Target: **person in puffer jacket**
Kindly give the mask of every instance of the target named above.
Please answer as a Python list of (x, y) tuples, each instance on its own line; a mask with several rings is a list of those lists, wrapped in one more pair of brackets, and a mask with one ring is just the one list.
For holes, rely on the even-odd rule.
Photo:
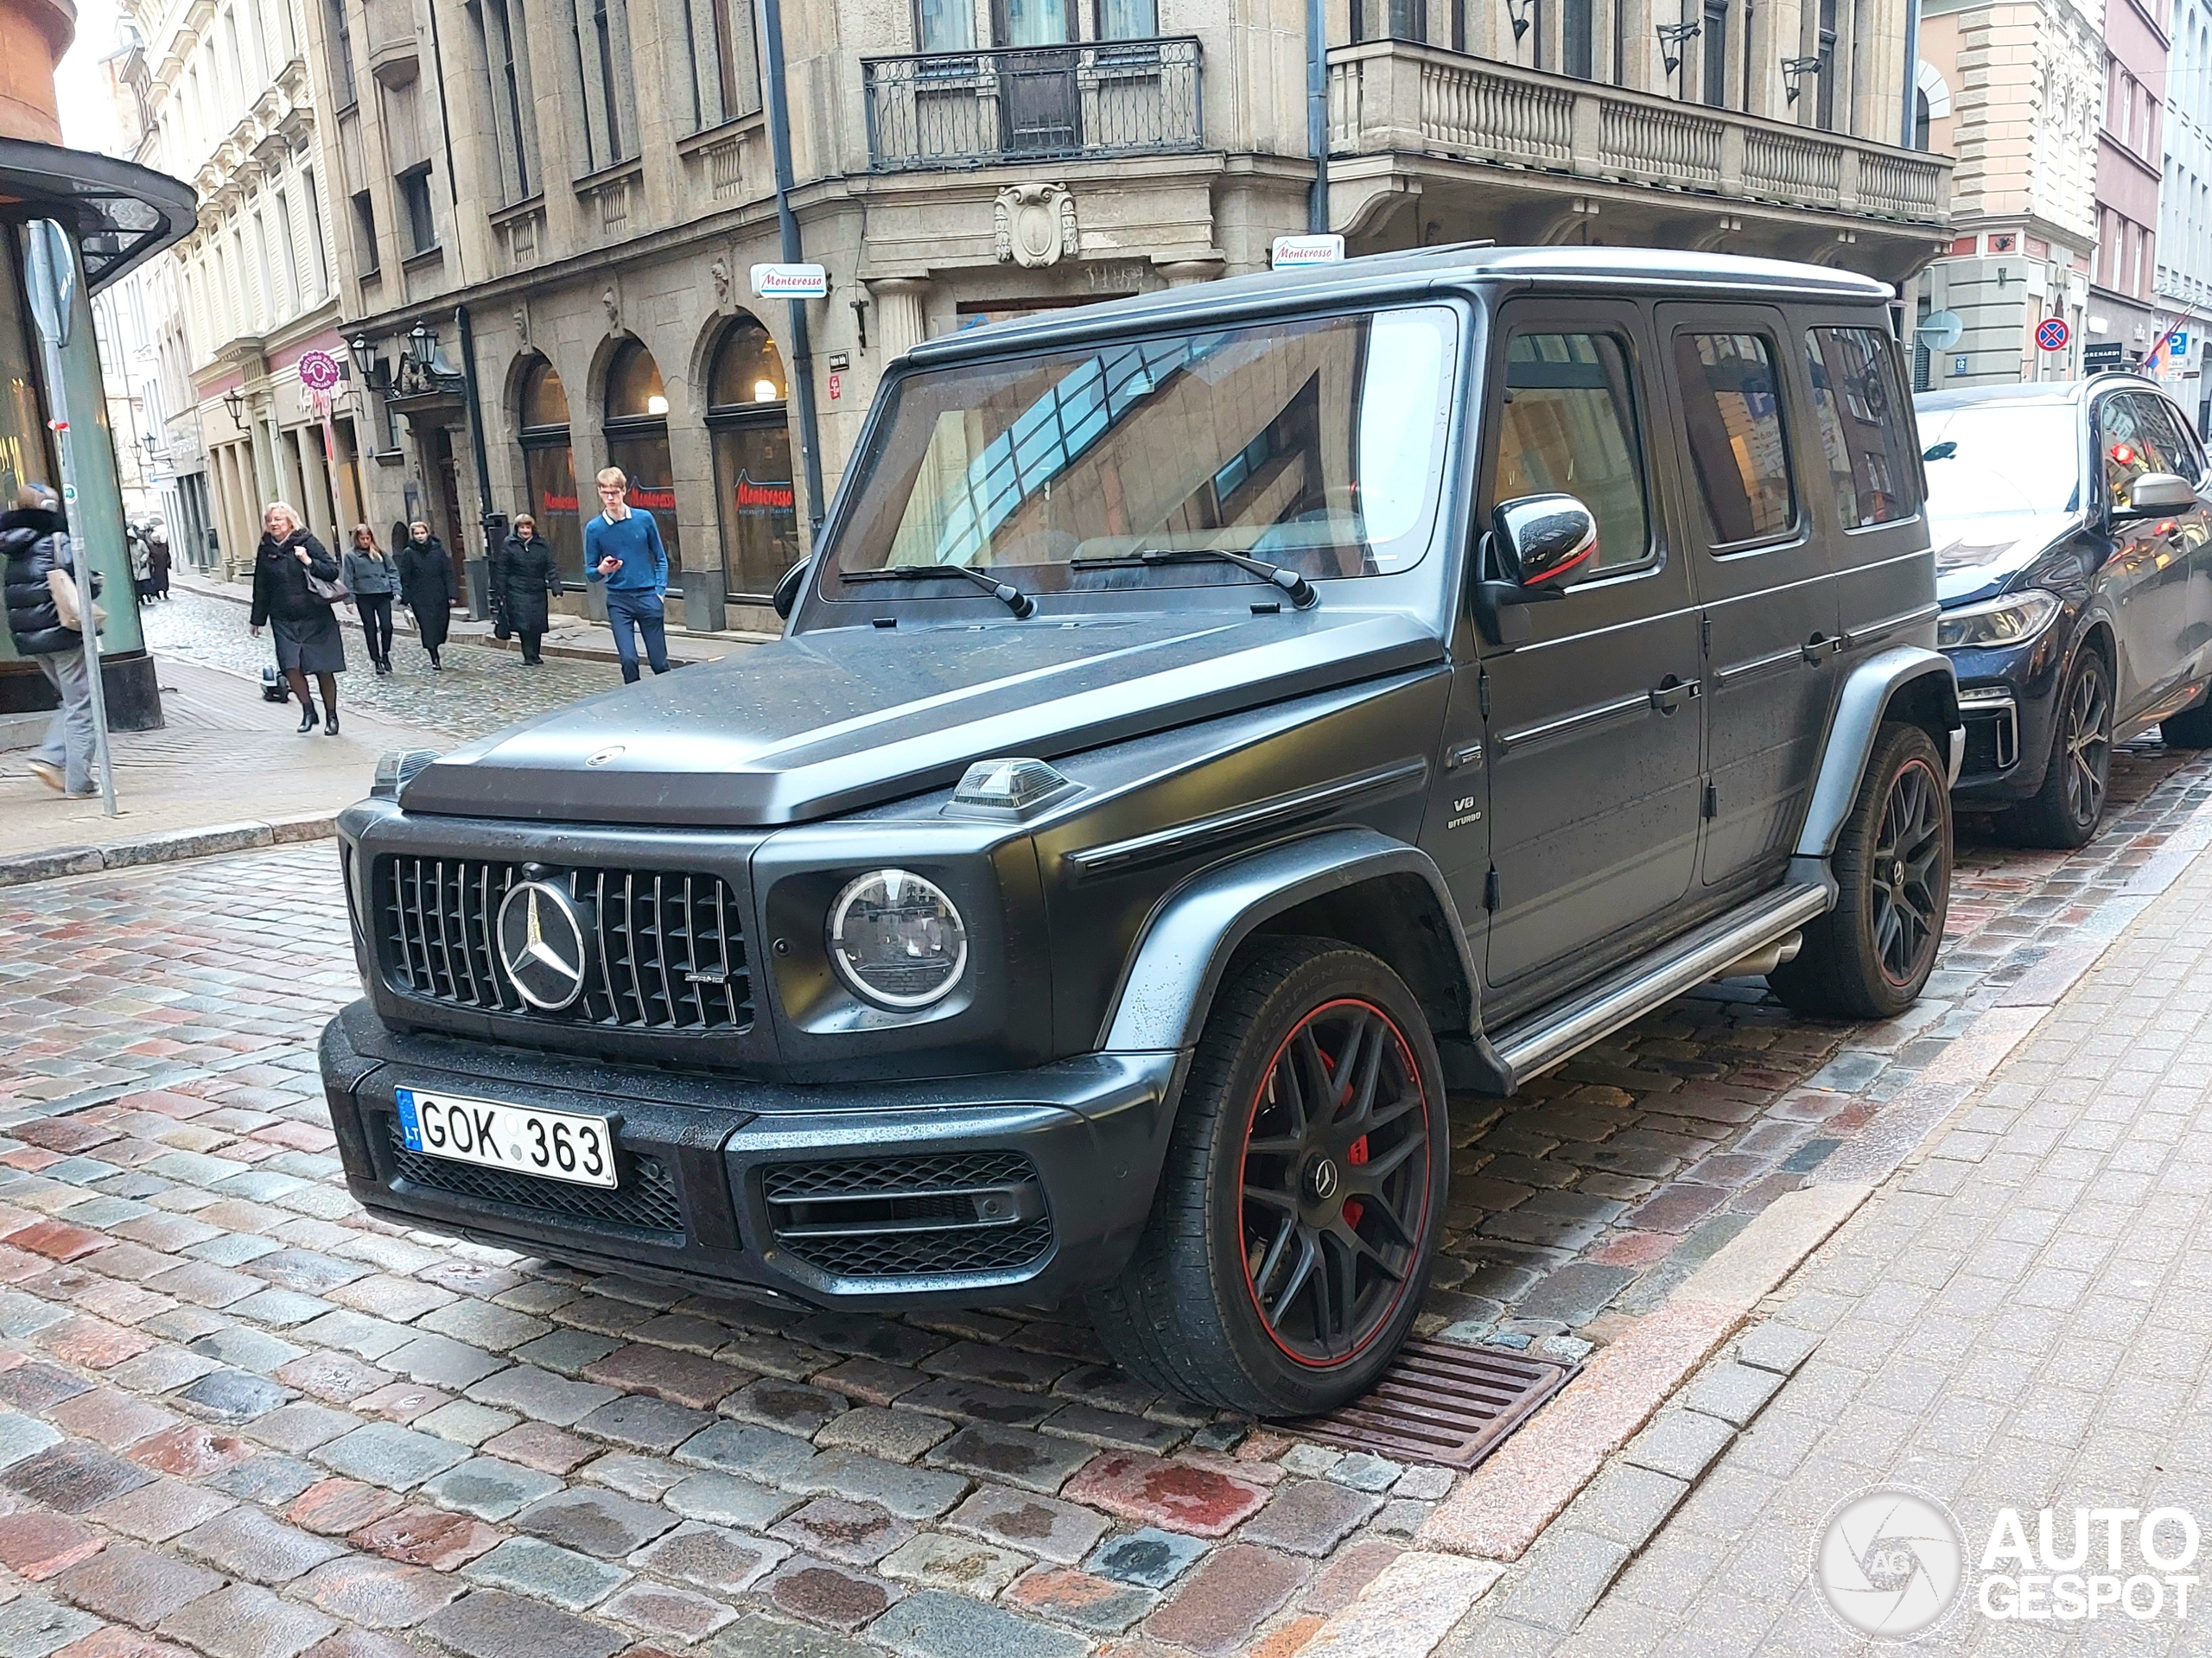
[(9, 627), (17, 654), (37, 664), (61, 702), (40, 749), (28, 763), (30, 771), (50, 787), (78, 798), (96, 793), (92, 778), (96, 741), (90, 682), (80, 631), (64, 626), (48, 579), (57, 569), (75, 582), (69, 537), (58, 498), (42, 484), (27, 483), (18, 491), (13, 509), (0, 514), (0, 557), (4, 557), (4, 598)]

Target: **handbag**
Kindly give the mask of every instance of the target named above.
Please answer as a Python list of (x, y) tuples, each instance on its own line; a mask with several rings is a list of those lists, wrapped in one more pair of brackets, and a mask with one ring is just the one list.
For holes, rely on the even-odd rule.
[[(47, 584), (61, 626), (72, 631), (83, 632), (77, 585), (69, 574), (59, 569), (48, 571)], [(95, 630), (102, 626), (107, 619), (105, 609), (96, 602), (92, 606)]]
[(310, 569), (303, 572), (308, 592), (311, 597), (327, 605), (334, 606), (342, 603), (350, 603), (353, 596), (342, 579), (328, 580), (319, 577)]

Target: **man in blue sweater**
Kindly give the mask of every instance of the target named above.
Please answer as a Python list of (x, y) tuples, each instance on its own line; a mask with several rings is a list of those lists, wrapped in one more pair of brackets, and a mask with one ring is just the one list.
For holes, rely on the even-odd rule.
[(668, 560), (655, 520), (649, 513), (632, 511), (626, 501), (627, 479), (621, 468), (609, 467), (598, 473), (595, 484), (604, 510), (584, 527), (584, 560), (588, 581), (605, 583), (607, 613), (626, 683), (640, 678), (636, 634), (643, 635), (648, 662), (657, 675), (668, 671), (663, 603), (668, 579)]

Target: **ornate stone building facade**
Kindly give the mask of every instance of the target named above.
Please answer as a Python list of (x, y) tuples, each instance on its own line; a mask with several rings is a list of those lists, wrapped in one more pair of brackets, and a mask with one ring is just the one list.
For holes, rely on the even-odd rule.
[[(781, 9), (793, 225), (805, 258), (827, 267), (828, 295), (804, 302), (824, 489), (834, 490), (886, 364), (920, 338), (1016, 314), (1264, 268), (1274, 236), (1307, 229), (1314, 168), (1308, 118), (1324, 113), (1331, 222), (1357, 251), (1471, 238), (1656, 243), (1820, 259), (1902, 280), (1947, 242), (1948, 162), (1896, 148), (1906, 82), (1902, 0), (1332, 0), (1322, 105), (1311, 102), (1305, 0), (823, 0)], [(596, 469), (622, 464), (664, 528), (693, 626), (751, 620), (823, 505), (808, 498), (790, 302), (753, 296), (751, 267), (785, 257), (776, 187), (770, 12), (753, 0), (308, 0), (309, 99), (337, 225), (338, 304), (353, 375), (339, 403), (360, 435), (370, 518), (429, 517), (450, 545), (481, 556), (486, 515), (533, 511), (575, 573)]]

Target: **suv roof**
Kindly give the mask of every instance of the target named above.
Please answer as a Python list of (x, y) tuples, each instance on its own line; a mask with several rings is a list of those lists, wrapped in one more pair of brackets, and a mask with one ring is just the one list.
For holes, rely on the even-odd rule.
[(1449, 246), (1375, 255), (1285, 271), (1262, 271), (1090, 306), (1034, 315), (925, 341), (910, 349), (909, 361), (935, 365), (1014, 346), (1039, 346), (1241, 311), (1255, 313), (1505, 283), (1539, 288), (1555, 285), (1684, 288), (1869, 303), (1888, 302), (1895, 291), (1885, 283), (1830, 268), (1776, 260), (1637, 248), (1506, 247), (1461, 243)]
[(2120, 385), (2169, 395), (2158, 383), (2129, 371), (2108, 371), (2071, 380), (2026, 382), (1963, 388), (1915, 394), (1915, 407), (1923, 410), (1939, 410), (1989, 402), (2015, 402), (2080, 403), (2093, 394)]

